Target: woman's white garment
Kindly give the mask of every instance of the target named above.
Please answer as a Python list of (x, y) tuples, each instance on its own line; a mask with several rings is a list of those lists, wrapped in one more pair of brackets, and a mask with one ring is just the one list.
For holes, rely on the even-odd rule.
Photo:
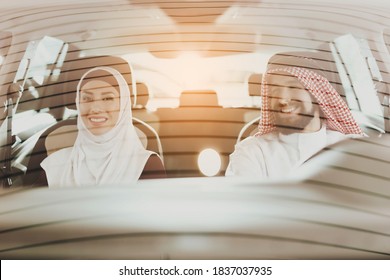
[(226, 176), (249, 176), (261, 178), (281, 178), (287, 175), (293, 170), (301, 165), (312, 156), (325, 147), (333, 144), (347, 138), (347, 136), (337, 131), (328, 130), (323, 126), (319, 131), (311, 133), (297, 133), (286, 135), (276, 132), (265, 134), (261, 136), (252, 136), (245, 139), (236, 145), (235, 150), (230, 156), (230, 161), (226, 172)]
[(93, 135), (85, 126), (79, 114), (78, 119), (78, 135), (73, 147), (60, 150), (47, 157), (41, 164), (46, 173), (47, 180), (50, 187), (82, 186), (89, 185), (100, 185), (108, 183), (130, 183), (138, 180), (149, 157), (155, 153), (145, 149), (139, 139), (132, 123), (130, 93), (127, 83), (117, 70), (107, 67), (97, 67), (86, 72), (81, 79), (77, 88), (76, 104), (79, 105), (80, 86), (82, 81), (89, 73), (99, 70), (104, 70), (112, 74), (118, 82), (120, 93), (120, 111), (119, 118), (115, 127), (108, 132), (102, 135)]

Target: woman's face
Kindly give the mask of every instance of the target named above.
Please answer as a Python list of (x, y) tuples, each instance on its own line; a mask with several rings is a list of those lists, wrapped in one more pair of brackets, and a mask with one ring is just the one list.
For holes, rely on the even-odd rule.
[(115, 87), (104, 81), (98, 80), (90, 80), (80, 89), (80, 99), (79, 107), (82, 121), (90, 132), (95, 135), (101, 135), (111, 130), (116, 124), (119, 118), (120, 106), (120, 96)]

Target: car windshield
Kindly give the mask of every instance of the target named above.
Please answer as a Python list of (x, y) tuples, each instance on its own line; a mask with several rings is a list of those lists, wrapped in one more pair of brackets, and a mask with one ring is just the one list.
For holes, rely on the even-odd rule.
[[(379, 134), (389, 131), (388, 48), (388, 17), (379, 3), (370, 10), (358, 3), (351, 8), (349, 2), (295, 1), (291, 3), (280, 1), (145, 1), (56, 1), (52, 3), (30, 3), (23, 1), (2, 6), (0, 28), (0, 83), (2, 114), (1, 134), (3, 175), (6, 184), (27, 185), (41, 184), (42, 161), (53, 152), (73, 146), (77, 135), (77, 121), (78, 113), (76, 101), (77, 86), (82, 75), (89, 69), (95, 67), (112, 67), (125, 76), (130, 94), (132, 123), (144, 148), (160, 156), (167, 178), (225, 176), (229, 167), (230, 156), (241, 141), (258, 133), (262, 104), (262, 80), (271, 62), (274, 67), (305, 67), (325, 77), (352, 112), (353, 117), (361, 128), (373, 129)], [(106, 120), (95, 116), (89, 119), (93, 125)]]
[[(0, 0), (0, 209), (0, 258), (5, 259), (276, 259), (390, 259), (390, 254), (390, 74), (390, 4), (380, 0), (185, 0), (24, 0), (10, 1)], [(18, 269), (11, 272), (30, 272), (27, 266), (18, 264)]]

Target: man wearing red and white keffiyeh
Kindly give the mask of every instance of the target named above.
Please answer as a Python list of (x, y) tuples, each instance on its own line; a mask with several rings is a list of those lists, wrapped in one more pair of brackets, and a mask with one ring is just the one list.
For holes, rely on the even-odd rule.
[(354, 119), (347, 105), (326, 78), (310, 70), (298, 67), (285, 67), (268, 70), (263, 77), (261, 92), (262, 96), (262, 103), (261, 116), (257, 133), (247, 138), (236, 145), (235, 150), (230, 156), (230, 161), (225, 175), (244, 175), (265, 178), (269, 177), (280, 178), (288, 174), (300, 166), (307, 160), (325, 147), (349, 138), (363, 136), (364, 134)]

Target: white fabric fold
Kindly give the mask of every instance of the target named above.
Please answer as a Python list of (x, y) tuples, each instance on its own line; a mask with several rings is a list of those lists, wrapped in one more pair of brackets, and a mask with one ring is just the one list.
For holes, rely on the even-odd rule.
[(301, 166), (304, 162), (327, 146), (349, 138), (350, 137), (337, 131), (327, 130), (324, 125), (319, 131), (311, 133), (297, 133), (286, 135), (277, 132), (273, 132), (266, 134), (261, 137), (248, 137), (235, 146), (235, 150), (230, 156), (230, 161), (225, 174), (227, 176), (249, 176), (261, 178), (282, 178), (292, 173), (297, 168)]

